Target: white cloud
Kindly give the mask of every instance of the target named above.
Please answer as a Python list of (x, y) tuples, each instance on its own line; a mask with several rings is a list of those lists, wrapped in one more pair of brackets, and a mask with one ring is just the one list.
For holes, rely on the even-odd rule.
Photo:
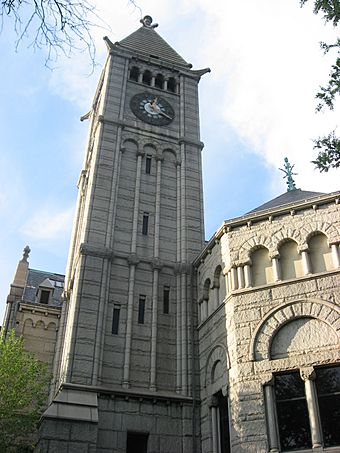
[(56, 209), (51, 203), (51, 205), (43, 207), (35, 211), (31, 217), (25, 223), (22, 228), (22, 233), (29, 238), (45, 240), (51, 241), (58, 240), (62, 237), (68, 237), (71, 231), (72, 223), (74, 212), (74, 207), (65, 209)]

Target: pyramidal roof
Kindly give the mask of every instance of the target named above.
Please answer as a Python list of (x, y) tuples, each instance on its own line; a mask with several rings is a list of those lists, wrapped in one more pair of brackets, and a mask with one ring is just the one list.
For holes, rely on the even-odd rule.
[(165, 40), (151, 27), (143, 26), (119, 42), (118, 45), (148, 57), (152, 56), (160, 59), (169, 61), (170, 63), (188, 66), (188, 64)]
[(249, 212), (248, 214), (255, 212), (264, 210), (274, 208), (288, 204), (294, 203), (300, 201), (308, 200), (308, 199), (320, 196), (325, 195), (324, 193), (310, 191), (306, 191), (299, 189), (295, 189), (286, 192), (275, 198), (263, 204)]

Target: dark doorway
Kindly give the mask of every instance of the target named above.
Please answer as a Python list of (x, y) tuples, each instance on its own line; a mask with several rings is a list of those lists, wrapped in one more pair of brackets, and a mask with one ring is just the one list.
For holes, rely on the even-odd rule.
[(148, 433), (127, 432), (127, 446), (126, 453), (147, 453), (147, 451)]

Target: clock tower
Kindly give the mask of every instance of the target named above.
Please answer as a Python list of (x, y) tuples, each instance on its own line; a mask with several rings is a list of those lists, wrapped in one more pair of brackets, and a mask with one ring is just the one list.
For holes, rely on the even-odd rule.
[(161, 452), (176, 453), (199, 452), (198, 438), (199, 434), (197, 401), (199, 397), (196, 328), (197, 318), (193, 280), (192, 263), (204, 245), (204, 232), (201, 157), (202, 145), (199, 129), (198, 82), (209, 69), (195, 70), (160, 37), (149, 15), (142, 20), (142, 27), (123, 40), (114, 44), (107, 38), (108, 57), (100, 79), (90, 112), (81, 119), (89, 121), (89, 137), (83, 166), (78, 183), (79, 192), (66, 276), (65, 297), (53, 370), (54, 378), (50, 404), (42, 419), (38, 449), (43, 452), (59, 451), (116, 452)]

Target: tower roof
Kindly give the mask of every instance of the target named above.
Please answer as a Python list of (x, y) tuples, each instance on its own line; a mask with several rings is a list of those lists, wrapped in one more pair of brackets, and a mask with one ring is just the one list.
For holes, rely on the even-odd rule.
[(151, 56), (176, 64), (188, 66), (188, 63), (151, 27), (143, 26), (119, 42), (118, 45), (127, 49), (143, 55), (149, 57)]

